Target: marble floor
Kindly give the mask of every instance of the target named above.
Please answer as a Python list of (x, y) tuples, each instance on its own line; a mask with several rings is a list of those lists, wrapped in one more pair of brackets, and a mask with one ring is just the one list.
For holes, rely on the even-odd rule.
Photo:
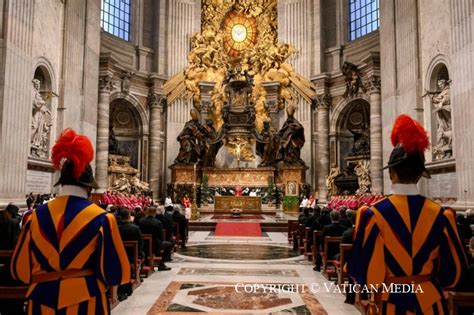
[(289, 247), (285, 233), (270, 232), (262, 237), (213, 237), (211, 232), (191, 232), (187, 251), (174, 254), (172, 263), (167, 263), (173, 270), (165, 272), (156, 272), (144, 281), (134, 294), (114, 308), (112, 315), (167, 314), (173, 315), (202, 313), (217, 314), (334, 314), (355, 315), (360, 314), (354, 307), (343, 303), (344, 295), (332, 289), (334, 285), (312, 269), (311, 263), (302, 256), (296, 256)]

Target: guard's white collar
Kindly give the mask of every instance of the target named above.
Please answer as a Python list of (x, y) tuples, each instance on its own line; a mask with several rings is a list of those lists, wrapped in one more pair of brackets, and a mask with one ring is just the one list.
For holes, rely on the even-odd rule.
[(418, 189), (417, 184), (406, 184), (394, 183), (396, 184), (392, 184), (391, 190), (391, 194), (398, 195), (418, 195), (419, 193)]
[(88, 194), (86, 189), (82, 187), (78, 186), (70, 185), (63, 185), (61, 188), (61, 195), (70, 195), (79, 197), (87, 199), (88, 198)]

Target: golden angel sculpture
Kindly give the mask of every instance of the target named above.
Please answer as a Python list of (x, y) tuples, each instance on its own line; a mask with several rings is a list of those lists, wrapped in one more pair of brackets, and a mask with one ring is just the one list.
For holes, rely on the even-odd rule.
[(276, 81), (280, 82), (279, 99), (279, 106), (281, 110), (286, 104), (293, 104), (297, 96), (301, 96), (310, 103), (315, 96), (315, 86), (308, 80), (299, 75), (287, 61), (290, 56), (298, 51), (289, 44), (280, 42), (277, 38), (277, 0), (259, 0), (253, 1), (235, 0), (231, 1), (215, 0), (203, 0), (202, 31), (193, 35), (191, 43), (191, 50), (188, 56), (189, 66), (183, 71), (171, 78), (164, 86), (164, 91), (170, 105), (179, 97), (191, 99), (197, 104), (200, 100), (199, 81), (210, 81), (215, 82), (212, 98), (214, 112), (212, 118), (214, 120), (216, 129), (219, 130), (223, 124), (221, 115), (224, 105), (227, 101), (223, 83), (227, 70), (238, 64), (254, 78), (252, 93), (252, 101), (255, 105), (256, 119), (255, 124), (258, 131), (262, 131), (264, 123), (270, 118), (265, 107), (266, 93), (262, 83), (269, 81)]

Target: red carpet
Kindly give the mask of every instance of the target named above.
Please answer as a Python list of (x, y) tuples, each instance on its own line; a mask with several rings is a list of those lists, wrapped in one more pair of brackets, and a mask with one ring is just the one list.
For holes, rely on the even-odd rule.
[(236, 220), (242, 220), (255, 219), (259, 219), (263, 220), (264, 218), (260, 215), (240, 215), (240, 217), (232, 217), (232, 215), (225, 214), (223, 215), (215, 215), (210, 219), (213, 220), (229, 219)]
[(262, 233), (261, 228), (259, 223), (245, 222), (220, 222), (216, 224), (215, 236), (244, 236), (261, 237)]

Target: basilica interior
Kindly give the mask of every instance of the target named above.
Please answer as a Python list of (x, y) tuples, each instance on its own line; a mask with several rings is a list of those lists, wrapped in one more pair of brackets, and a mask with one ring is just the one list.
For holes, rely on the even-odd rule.
[[(3, 0), (0, 30), (0, 208), (14, 203), (22, 211), (27, 209), (28, 194), (41, 203), (61, 194), (60, 177), (51, 160), (51, 150), (63, 130), (69, 127), (90, 138), (96, 152), (91, 164), (98, 187), (91, 192), (89, 199), (108, 210), (127, 208), (132, 217), (153, 205), (160, 212), (177, 207), (186, 220), (172, 228), (173, 253), (167, 265), (171, 270), (161, 271), (150, 245), (141, 261), (138, 248), (132, 264), (131, 291), (125, 294), (112, 286), (109, 297), (112, 314), (191, 314), (202, 312), (217, 314), (366, 314), (368, 298), (358, 295), (350, 302), (342, 286), (348, 279), (340, 236), (322, 240), (304, 217), (313, 215), (315, 208), (350, 211), (375, 203), (391, 193), (392, 178), (386, 169), (393, 147), (390, 134), (397, 116), (407, 113), (426, 129), (430, 145), (423, 158), (430, 177), (419, 180), (418, 192), (474, 222), (474, 141), (474, 112), (470, 101), (474, 95), (473, 2), (466, 0), (404, 0), (398, 1), (358, 0)], [(9, 295), (0, 282), (0, 299), (20, 300), (26, 296), (22, 286)], [(252, 291), (257, 284), (270, 284), (285, 288), (282, 292)], [(331, 241), (338, 242), (339, 259), (332, 259), (325, 254)]]

